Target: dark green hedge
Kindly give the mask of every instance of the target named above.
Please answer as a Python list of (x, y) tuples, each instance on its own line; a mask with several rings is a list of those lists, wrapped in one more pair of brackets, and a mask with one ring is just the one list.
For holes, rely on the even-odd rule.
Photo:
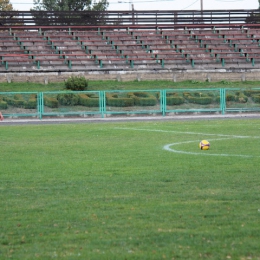
[(30, 95), (29, 99), (25, 104), (25, 108), (28, 109), (36, 109), (37, 107), (37, 95), (35, 94), (31, 94), (33, 95)]
[(4, 97), (4, 100), (10, 105), (16, 107), (24, 107), (25, 101), (23, 98), (24, 97), (20, 94), (16, 94), (18, 95), (14, 95), (13, 97)]
[(52, 97), (44, 97), (44, 105), (51, 108), (58, 108), (58, 106), (59, 104), (57, 99)]
[(213, 98), (209, 96), (207, 96), (207, 94), (195, 92), (195, 93), (184, 92), (183, 94), (185, 98), (189, 103), (193, 103), (203, 105), (211, 104), (213, 102)]
[(248, 97), (242, 93), (241, 92), (238, 96), (237, 94), (235, 101), (241, 103), (246, 103), (248, 101)]
[(7, 102), (8, 105), (12, 105), (13, 103), (13, 98), (6, 96), (4, 96), (3, 99), (6, 103)]
[(211, 104), (212, 102), (212, 98), (210, 97), (191, 97), (188, 99), (190, 103), (194, 103), (204, 105)]
[(134, 100), (133, 98), (125, 97), (120, 97), (116, 94), (107, 93), (106, 96), (106, 103), (108, 106), (123, 107), (133, 106), (134, 104)]
[(237, 91), (237, 92), (230, 94), (230, 93), (226, 95), (226, 101), (231, 101), (241, 103), (246, 103), (248, 100), (248, 96), (247, 96), (242, 92)]
[(227, 94), (226, 97), (226, 101), (235, 101), (236, 100), (236, 96), (233, 94)]
[(157, 100), (156, 96), (150, 93), (146, 92), (128, 92), (130, 93), (119, 95), (120, 94), (107, 93), (106, 96), (106, 104), (109, 106), (123, 107), (132, 106), (154, 106), (157, 104)]
[(2, 100), (0, 100), (0, 109), (7, 109), (8, 107), (7, 102)]
[(128, 93), (128, 96), (134, 99), (134, 105), (139, 106), (155, 106), (157, 103), (157, 98), (152, 94), (148, 92), (135, 92), (131, 93)]
[(92, 107), (99, 107), (99, 97), (97, 95), (89, 94), (79, 94), (79, 104), (83, 106)]
[(216, 95), (215, 102), (219, 103), (220, 101), (220, 96), (218, 95), (217, 97)]
[(178, 96), (178, 93), (167, 93), (166, 98), (166, 104), (169, 105), (179, 105), (184, 103), (185, 101), (183, 97)]
[(260, 95), (260, 90), (246, 90), (245, 89), (244, 94), (249, 97), (257, 95)]
[(260, 94), (258, 95), (253, 95), (252, 98), (255, 103), (260, 103)]
[(11, 106), (23, 108), (28, 109), (33, 109), (37, 108), (37, 95), (35, 94), (30, 95), (30, 96), (27, 102), (26, 97), (21, 94), (15, 94), (15, 95), (11, 97), (5, 96), (7, 97), (3, 97), (3, 99), (7, 104)]
[(60, 104), (66, 106), (74, 106), (79, 104), (79, 96), (75, 94), (69, 93), (67, 94), (59, 94), (57, 95), (57, 99), (59, 103)]

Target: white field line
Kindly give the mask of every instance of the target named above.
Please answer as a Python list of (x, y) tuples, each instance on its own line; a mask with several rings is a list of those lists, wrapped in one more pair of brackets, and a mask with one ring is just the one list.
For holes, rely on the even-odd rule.
[(231, 138), (259, 138), (259, 136), (244, 136), (234, 135), (216, 134), (203, 133), (195, 132), (186, 132), (170, 130), (163, 130), (149, 129), (135, 128), (131, 128), (117, 127), (114, 129), (127, 130), (142, 131), (153, 132), (170, 133), (187, 134), (194, 135), (211, 136), (215, 136)]
[[(195, 142), (198, 142), (198, 140), (194, 141), (191, 141), (179, 142), (165, 145), (163, 148), (163, 149), (167, 151), (176, 153), (193, 155), (206, 156), (214, 156), (235, 157), (247, 158), (260, 157), (260, 156), (247, 155), (233, 154), (223, 154), (225, 153), (217, 154), (209, 153), (209, 151), (208, 150), (197, 152), (193, 152), (178, 150), (171, 148), (172, 146), (184, 144)], [(233, 138), (220, 138), (218, 139), (212, 139), (209, 141), (214, 141), (231, 139)]]
[[(260, 138), (259, 136), (245, 136), (233, 135), (217, 134), (213, 134), (193, 132), (187, 132), (163, 130), (150, 129), (134, 128), (129, 128), (120, 127), (114, 129), (127, 130), (142, 131), (153, 132), (176, 133), (194, 135), (213, 136), (226, 137), (224, 138), (210, 139), (210, 141), (213, 140), (215, 141), (236, 138)], [(228, 156), (246, 158), (260, 157), (260, 156), (247, 155), (231, 154), (223, 154), (225, 153), (217, 154), (209, 153), (208, 151), (192, 152), (178, 150), (171, 148), (172, 146), (190, 143), (194, 142), (198, 142), (198, 140), (193, 140), (195, 141), (187, 141), (174, 143), (168, 144), (163, 147), (164, 150), (171, 152), (183, 154), (196, 155), (215, 156), (219, 156), (230, 157)]]

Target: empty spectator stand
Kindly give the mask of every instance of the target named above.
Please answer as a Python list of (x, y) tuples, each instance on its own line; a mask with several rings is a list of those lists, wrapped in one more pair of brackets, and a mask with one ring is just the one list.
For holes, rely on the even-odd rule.
[[(153, 66), (160, 65), (163, 69), (165, 65), (165, 60), (167, 60), (167, 65), (174, 60), (174, 63), (181, 62), (186, 65), (185, 59), (186, 55), (178, 53), (179, 51), (174, 48), (170, 41), (160, 34), (160, 31), (156, 30), (138, 30), (134, 31), (129, 29), (125, 31), (101, 31), (100, 33), (107, 41), (118, 54), (119, 52), (122, 56), (126, 56), (130, 63), (130, 67), (134, 69), (135, 65), (142, 66), (146, 64), (147, 67), (149, 63), (154, 64)], [(166, 52), (168, 50), (168, 54), (172, 56), (170, 59)], [(185, 34), (184, 37), (188, 39), (188, 38)], [(183, 35), (182, 31), (180, 34)]]
[[(66, 61), (70, 70), (76, 64), (94, 61), (96, 65), (100, 68), (120, 68), (122, 69), (131, 67), (133, 68), (136, 60), (136, 64), (140, 63), (140, 65), (151, 63), (156, 65), (161, 62), (155, 58), (151, 54), (146, 51), (147, 47), (142, 42), (137, 42), (131, 38), (129, 38), (127, 34), (121, 32), (119, 37), (118, 33), (113, 33), (113, 37), (109, 37), (104, 35), (102, 31), (99, 30), (95, 32), (81, 32), (70, 31), (69, 35), (62, 35), (56, 32), (55, 38), (59, 37), (59, 42), (64, 36), (64, 41), (70, 35), (74, 41), (87, 55), (75, 55), (72, 53), (67, 54), (69, 55), (64, 55)], [(56, 40), (51, 40), (55, 37), (44, 34), (50, 44), (51, 41), (52, 49)], [(127, 54), (123, 52), (127, 49)]]
[(0, 70), (11, 71), (65, 71), (132, 70), (145, 70), (176, 69), (241, 68), (260, 68), (260, 29), (244, 25), (234, 25), (232, 29), (224, 24), (214, 25), (199, 25), (157, 26), (146, 28), (142, 26), (63, 26), (54, 27), (42, 26), (12, 28), (0, 31), (0, 47), (1, 63)]
[(23, 54), (28, 52), (26, 51), (25, 51), (21, 48), (20, 47), (17, 43), (12, 36), (7, 35), (4, 33), (0, 33), (0, 54), (13, 54), (17, 53), (18, 54)]
[(17, 64), (20, 68), (22, 66), (33, 65), (33, 61), (29, 59), (28, 55), (26, 54), (3, 54), (5, 55), (0, 55), (1, 63), (5, 68), (7, 71), (9, 68), (9, 64), (15, 64), (17, 67)]
[(22, 32), (18, 31), (20, 32), (10, 32), (9, 41), (10, 42), (11, 42), (11, 38), (15, 44), (20, 47), (21, 50), (25, 52), (23, 53), (29, 53), (33, 51), (39, 52), (39, 50), (43, 48), (46, 43), (46, 41), (39, 35), (35, 32)]
[(220, 60), (223, 67), (227, 65), (226, 61), (231, 61), (232, 65), (238, 67), (240, 64), (247, 68), (247, 64), (243, 61), (250, 62), (253, 67), (256, 61), (258, 62), (260, 57), (259, 37), (254, 34), (249, 34), (247, 30), (242, 29), (240, 30), (216, 30), (211, 32), (207, 31), (189, 31), (190, 36), (195, 42), (199, 43), (201, 48), (205, 48), (207, 52), (208, 52), (219, 61)]

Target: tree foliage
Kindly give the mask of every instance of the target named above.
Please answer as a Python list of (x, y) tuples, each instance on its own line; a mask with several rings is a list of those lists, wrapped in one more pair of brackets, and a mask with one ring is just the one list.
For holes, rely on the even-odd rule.
[(109, 4), (107, 0), (101, 0), (98, 2), (90, 0), (34, 0), (34, 8), (30, 11), (38, 11), (33, 14), (35, 20), (35, 24), (38, 25), (102, 25), (106, 23), (106, 14), (101, 11), (106, 11)]
[(9, 0), (0, 0), (0, 11), (2, 12), (1, 14), (0, 21), (0, 25), (19, 25), (22, 23), (18, 23), (13, 20), (16, 18), (18, 18), (8, 12), (11, 11), (16, 11), (13, 8), (13, 7)]
[(0, 11), (13, 11), (13, 7), (9, 0), (0, 0)]
[(35, 11), (105, 11), (107, 8), (109, 4), (107, 0), (102, 0), (98, 2), (90, 0), (34, 0), (34, 8), (30, 10)]

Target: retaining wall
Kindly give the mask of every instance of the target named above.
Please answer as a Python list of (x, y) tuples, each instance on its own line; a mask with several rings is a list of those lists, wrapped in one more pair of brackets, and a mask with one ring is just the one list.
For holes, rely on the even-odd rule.
[(47, 84), (51, 82), (61, 82), (65, 80), (72, 75), (79, 75), (83, 76), (87, 79), (92, 80), (107, 80), (128, 81), (132, 81), (136, 80), (140, 81), (145, 80), (169, 80), (177, 82), (187, 80), (207, 81), (211, 82), (224, 80), (227, 81), (255, 81), (260, 80), (260, 69), (229, 69), (207, 70), (197, 70), (192, 70), (147, 70), (115, 71), (108, 70), (96, 71), (60, 72), (39, 72), (34, 73), (30, 72), (11, 73), (0, 73), (0, 82), (31, 82)]

